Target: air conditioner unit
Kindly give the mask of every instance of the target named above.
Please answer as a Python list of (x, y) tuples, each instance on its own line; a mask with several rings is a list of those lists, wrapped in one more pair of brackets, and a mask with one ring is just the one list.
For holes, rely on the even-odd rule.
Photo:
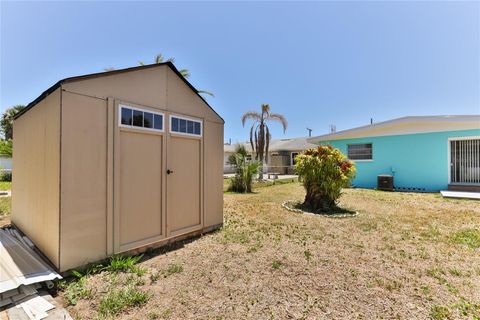
[(394, 191), (394, 177), (391, 175), (378, 175), (377, 178), (377, 188), (378, 190), (389, 191)]

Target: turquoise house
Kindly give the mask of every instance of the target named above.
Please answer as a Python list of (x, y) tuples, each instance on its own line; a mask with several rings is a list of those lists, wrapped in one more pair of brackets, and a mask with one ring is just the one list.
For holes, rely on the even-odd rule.
[(463, 115), (459, 116), (419, 116), (405, 117), (392, 120), (309, 138), (308, 142), (325, 145), (329, 144), (339, 149), (356, 163), (357, 171), (356, 176), (353, 181), (353, 186), (363, 188), (376, 188), (378, 175), (389, 175), (393, 177), (394, 189), (402, 191), (436, 191), (449, 189), (454, 190), (480, 191), (480, 115)]

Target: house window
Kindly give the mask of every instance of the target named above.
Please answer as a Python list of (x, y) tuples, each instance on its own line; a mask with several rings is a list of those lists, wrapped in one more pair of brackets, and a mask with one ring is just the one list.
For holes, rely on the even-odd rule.
[(203, 135), (202, 134), (202, 122), (198, 120), (188, 119), (190, 118), (184, 118), (177, 116), (172, 116), (170, 117), (171, 121), (171, 125), (170, 127), (171, 132), (188, 135), (199, 136)]
[(372, 160), (372, 146), (371, 142), (366, 144), (352, 144), (348, 145), (348, 158), (352, 160)]
[(163, 131), (163, 114), (161, 113), (151, 112), (147, 110), (143, 110), (138, 108), (134, 108), (129, 106), (120, 105), (120, 126), (125, 127), (141, 128), (146, 129), (158, 131)]
[(296, 164), (296, 160), (295, 158), (300, 154), (297, 152), (292, 152), (291, 155), (291, 166), (293, 166)]

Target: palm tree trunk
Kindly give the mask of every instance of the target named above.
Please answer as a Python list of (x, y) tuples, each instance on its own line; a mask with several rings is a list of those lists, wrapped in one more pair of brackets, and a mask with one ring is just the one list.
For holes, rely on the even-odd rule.
[(259, 141), (258, 151), (259, 153), (259, 159), (261, 166), (259, 172), (259, 180), (263, 180), (263, 176), (264, 156), (265, 136), (264, 124), (262, 123), (260, 124)]

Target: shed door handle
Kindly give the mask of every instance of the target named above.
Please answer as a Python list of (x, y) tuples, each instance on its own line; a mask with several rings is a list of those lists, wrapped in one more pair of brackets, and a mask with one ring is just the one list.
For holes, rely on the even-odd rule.
[(169, 174), (173, 173), (173, 170), (167, 169), (167, 174)]

